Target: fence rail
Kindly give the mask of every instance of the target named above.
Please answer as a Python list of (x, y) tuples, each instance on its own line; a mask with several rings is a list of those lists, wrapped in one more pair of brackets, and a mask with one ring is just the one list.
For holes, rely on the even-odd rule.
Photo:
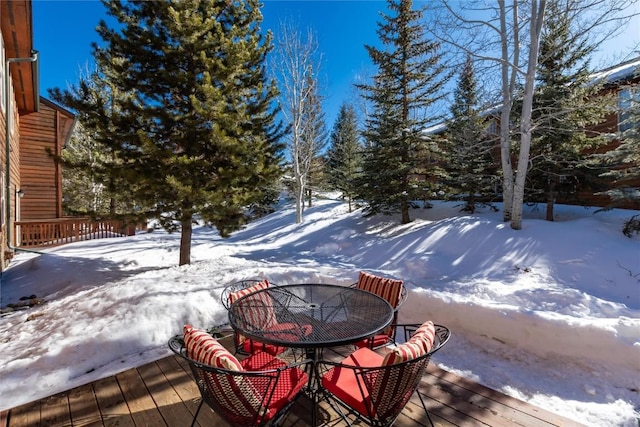
[(16, 237), (20, 238), (17, 247), (44, 247), (60, 245), (71, 242), (95, 239), (123, 237), (135, 234), (136, 226), (127, 224), (121, 221), (112, 220), (96, 221), (86, 218), (58, 218), (60, 219), (42, 220), (16, 221)]

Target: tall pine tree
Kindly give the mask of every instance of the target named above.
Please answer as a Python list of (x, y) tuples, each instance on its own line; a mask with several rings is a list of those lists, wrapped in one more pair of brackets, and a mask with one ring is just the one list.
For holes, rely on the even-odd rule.
[(152, 205), (155, 209), (140, 214), (157, 216), (168, 230), (181, 229), (180, 265), (190, 263), (192, 225), (197, 217), (216, 227), (222, 236), (227, 236), (245, 222), (245, 207), (262, 199), (268, 186), (281, 175), (281, 129), (273, 107), (277, 89), (274, 83), (267, 80), (264, 67), (266, 55), (271, 48), (271, 37), (260, 32), (261, 15), (258, 0), (205, 0), (130, 2), (104, 1), (108, 13), (120, 24), (111, 29), (103, 20), (97, 30), (104, 42), (103, 46), (93, 45), (93, 52), (97, 66), (106, 82), (114, 88), (110, 107), (104, 98), (85, 97), (82, 83), (76, 90), (54, 93), (54, 97), (78, 113), (88, 130), (98, 132), (118, 161), (113, 163), (111, 171), (131, 184), (119, 190), (133, 192), (136, 199)]
[(340, 108), (339, 112), (330, 137), (330, 146), (327, 155), (328, 159), (327, 163), (328, 175), (328, 179), (332, 188), (342, 192), (343, 197), (347, 199), (349, 208), (349, 212), (352, 212), (352, 198), (357, 192), (357, 179), (361, 172), (362, 164), (362, 146), (359, 139), (356, 115), (354, 107), (349, 104), (343, 103)]
[(422, 21), (423, 9), (413, 10), (411, 0), (388, 0), (388, 8), (392, 14), (382, 14), (383, 22), (378, 24), (377, 34), (383, 45), (382, 50), (370, 45), (365, 46), (377, 70), (371, 84), (358, 85), (364, 92), (364, 98), (372, 104), (372, 115), (367, 118), (366, 129), (364, 133), (366, 150), (365, 154), (363, 176), (360, 195), (368, 204), (365, 208), (365, 215), (400, 213), (402, 224), (410, 222), (409, 211), (412, 200), (424, 197), (423, 189), (430, 181), (428, 171), (425, 182), (417, 182), (413, 177), (422, 164), (416, 152), (426, 147), (422, 130), (430, 124), (438, 121), (441, 117), (429, 116), (430, 108), (443, 98), (442, 89), (446, 81), (439, 43), (426, 40)]
[(457, 86), (454, 92), (454, 101), (451, 107), (451, 118), (447, 124), (447, 141), (446, 145), (448, 153), (445, 168), (448, 174), (449, 191), (453, 191), (453, 198), (465, 200), (465, 204), (462, 210), (474, 213), (477, 203), (488, 203), (495, 194), (495, 188), (498, 178), (494, 160), (491, 151), (494, 143), (487, 134), (486, 129), (487, 125), (481, 116), (478, 104), (478, 89), (472, 60), (469, 54), (461, 71)]
[(590, 82), (589, 58), (596, 46), (590, 44), (586, 36), (579, 37), (573, 32), (570, 16), (563, 8), (571, 7), (572, 1), (556, 0), (548, 4), (548, 14), (542, 34), (537, 75), (537, 86), (534, 98), (532, 119), (534, 124), (531, 147), (527, 189), (529, 201), (542, 201), (546, 203), (546, 220), (553, 221), (553, 208), (557, 197), (562, 197), (566, 200), (576, 196), (576, 185), (578, 181), (584, 190), (599, 172), (588, 166), (587, 151), (605, 142), (602, 138), (585, 133), (583, 129), (601, 122), (608, 110), (610, 99), (597, 95), (601, 87)]
[[(109, 84), (104, 75), (94, 71), (85, 75), (81, 80), (80, 88), (73, 91), (74, 95), (95, 104), (103, 105), (103, 116), (92, 116), (94, 126), (90, 125), (86, 116), (82, 116), (73, 133), (71, 139), (60, 157), (55, 159), (62, 164), (64, 196), (63, 207), (67, 214), (89, 216), (96, 219), (107, 218), (134, 222), (138, 219), (133, 211), (146, 210), (143, 201), (133, 199), (134, 192), (130, 190), (135, 184), (122, 178), (128, 173), (115, 147), (107, 142), (111, 140), (109, 117), (116, 113), (114, 99), (118, 97), (124, 98)], [(121, 191), (125, 187), (129, 191)]]

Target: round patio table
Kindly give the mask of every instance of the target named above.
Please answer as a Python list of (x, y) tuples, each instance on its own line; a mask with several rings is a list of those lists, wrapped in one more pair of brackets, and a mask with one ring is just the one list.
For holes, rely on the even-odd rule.
[(247, 295), (234, 302), (229, 309), (229, 319), (233, 328), (244, 335), (257, 341), (284, 347), (305, 348), (308, 354), (315, 356), (315, 349), (338, 346), (353, 343), (374, 335), (389, 325), (393, 317), (393, 308), (386, 300), (372, 293), (360, 289), (338, 285), (322, 284), (291, 284), (293, 285), (272, 286)]
[[(304, 348), (308, 358), (317, 361), (320, 348), (332, 347), (353, 343), (374, 335), (388, 326), (392, 322), (394, 311), (391, 305), (384, 299), (372, 293), (357, 288), (326, 284), (291, 284), (293, 285), (273, 286), (251, 293), (236, 300), (229, 308), (229, 319), (233, 328), (240, 333), (254, 340), (283, 347)], [(315, 369), (311, 369), (307, 391), (312, 401), (312, 426), (316, 425), (320, 386), (317, 382)]]

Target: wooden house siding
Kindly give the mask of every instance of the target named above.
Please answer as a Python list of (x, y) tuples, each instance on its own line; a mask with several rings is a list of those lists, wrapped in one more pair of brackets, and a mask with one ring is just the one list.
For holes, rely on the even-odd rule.
[[(19, 118), (18, 114), (14, 114), (14, 125), (10, 132), (9, 139), (10, 143), (9, 156), (9, 188), (7, 194), (6, 169), (6, 147), (2, 144), (2, 172), (3, 176), (2, 183), (4, 196), (3, 200), (4, 204), (0, 210), (3, 215), (2, 241), (1, 245), (2, 249), (2, 270), (6, 267), (8, 261), (11, 257), (11, 251), (8, 242), (9, 239), (12, 247), (17, 244), (16, 236), (13, 232), (13, 224), (19, 214), (16, 203), (16, 193), (20, 189), (21, 181), (19, 163), (20, 159), (19, 146), (19, 135), (18, 128)], [(5, 140), (7, 128), (6, 127), (7, 121), (3, 110), (2, 119), (2, 134), (1, 139)], [(6, 202), (9, 201), (9, 222), (7, 223)], [(11, 233), (8, 240), (7, 233), (10, 230)], [(17, 109), (11, 107), (10, 111), (14, 111)], [(15, 107), (15, 103), (12, 101), (13, 107)]]
[(39, 112), (29, 114), (22, 117), (20, 128), (21, 135), (20, 148), (20, 162), (21, 184), (24, 195), (20, 202), (21, 206), (21, 220), (53, 219), (62, 217), (62, 189), (61, 168), (55, 160), (54, 156), (60, 155), (71, 127), (67, 124), (73, 121), (73, 115), (61, 111), (58, 106), (42, 98)]
[(2, 162), (0, 169), (2, 176), (0, 180), (1, 186), (2, 205), (0, 209), (2, 216), (0, 231), (0, 269), (4, 270), (13, 254), (13, 250), (17, 245), (14, 223), (21, 216), (19, 200), (16, 196), (22, 185), (20, 165), (20, 123), (23, 115), (35, 112), (39, 107), (39, 99), (37, 83), (37, 56), (34, 51), (32, 32), (32, 0), (13, 0), (11, 1), (0, 1), (0, 35), (2, 39), (0, 57), (11, 64), (1, 63), (0, 82), (1, 103), (0, 114), (0, 158)]

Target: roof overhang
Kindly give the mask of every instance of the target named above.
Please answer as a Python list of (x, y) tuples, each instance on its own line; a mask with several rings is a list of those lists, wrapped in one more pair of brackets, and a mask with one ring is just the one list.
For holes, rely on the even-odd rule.
[[(0, 25), (4, 42), (6, 55), (5, 59), (10, 63), (10, 68), (18, 111), (24, 113), (37, 111), (39, 103), (38, 61), (28, 61), (29, 57), (34, 59), (32, 15), (32, 0), (13, 0), (11, 1), (0, 1)], [(10, 61), (20, 59), (24, 61)]]

